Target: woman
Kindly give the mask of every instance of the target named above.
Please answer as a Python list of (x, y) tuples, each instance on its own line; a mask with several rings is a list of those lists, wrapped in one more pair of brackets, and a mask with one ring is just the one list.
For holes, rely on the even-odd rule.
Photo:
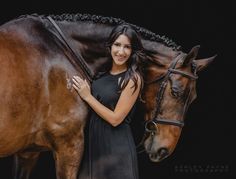
[(129, 124), (135, 110), (135, 105), (141, 90), (143, 82), (140, 69), (138, 64), (144, 56), (143, 53), (143, 49), (140, 38), (135, 30), (130, 25), (122, 24), (124, 25), (119, 25), (112, 30), (108, 40), (107, 45), (111, 59), (105, 73), (101, 73), (99, 77), (92, 82), (91, 91), (87, 82), (76, 76), (73, 77), (73, 86), (81, 97), (92, 109), (92, 113), (90, 118), (88, 144), (85, 144), (85, 153), (81, 168), (79, 172), (79, 179), (138, 179), (138, 169), (136, 151), (135, 145)]

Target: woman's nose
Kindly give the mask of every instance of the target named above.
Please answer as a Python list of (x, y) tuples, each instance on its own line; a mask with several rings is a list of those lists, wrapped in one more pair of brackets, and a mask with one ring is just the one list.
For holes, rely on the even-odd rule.
[(120, 47), (118, 50), (118, 54), (121, 55), (125, 54), (124, 47)]

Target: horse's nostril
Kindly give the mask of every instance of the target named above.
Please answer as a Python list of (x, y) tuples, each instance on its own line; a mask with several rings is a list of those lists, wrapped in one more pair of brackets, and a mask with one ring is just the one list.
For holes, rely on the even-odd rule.
[(167, 148), (160, 148), (158, 151), (158, 155), (162, 158), (167, 156), (168, 154), (169, 153)]

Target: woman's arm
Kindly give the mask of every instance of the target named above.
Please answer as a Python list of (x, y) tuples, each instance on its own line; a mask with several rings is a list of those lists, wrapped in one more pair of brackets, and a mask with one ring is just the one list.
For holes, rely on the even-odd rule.
[(73, 82), (74, 82), (73, 86), (77, 91), (83, 100), (87, 102), (94, 111), (102, 118), (113, 126), (117, 126), (123, 121), (130, 111), (134, 104), (140, 92), (141, 80), (139, 76), (137, 82), (138, 86), (135, 92), (133, 92), (134, 90), (134, 81), (130, 80), (127, 85), (121, 93), (121, 94), (114, 110), (114, 111), (111, 110), (102, 104), (95, 98), (92, 95), (88, 83), (77, 76), (73, 78)]

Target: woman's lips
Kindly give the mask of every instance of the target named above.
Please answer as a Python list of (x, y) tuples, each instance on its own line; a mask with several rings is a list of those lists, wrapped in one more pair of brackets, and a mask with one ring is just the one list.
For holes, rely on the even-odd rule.
[(125, 59), (125, 57), (117, 57), (117, 60), (120, 61), (124, 61)]

